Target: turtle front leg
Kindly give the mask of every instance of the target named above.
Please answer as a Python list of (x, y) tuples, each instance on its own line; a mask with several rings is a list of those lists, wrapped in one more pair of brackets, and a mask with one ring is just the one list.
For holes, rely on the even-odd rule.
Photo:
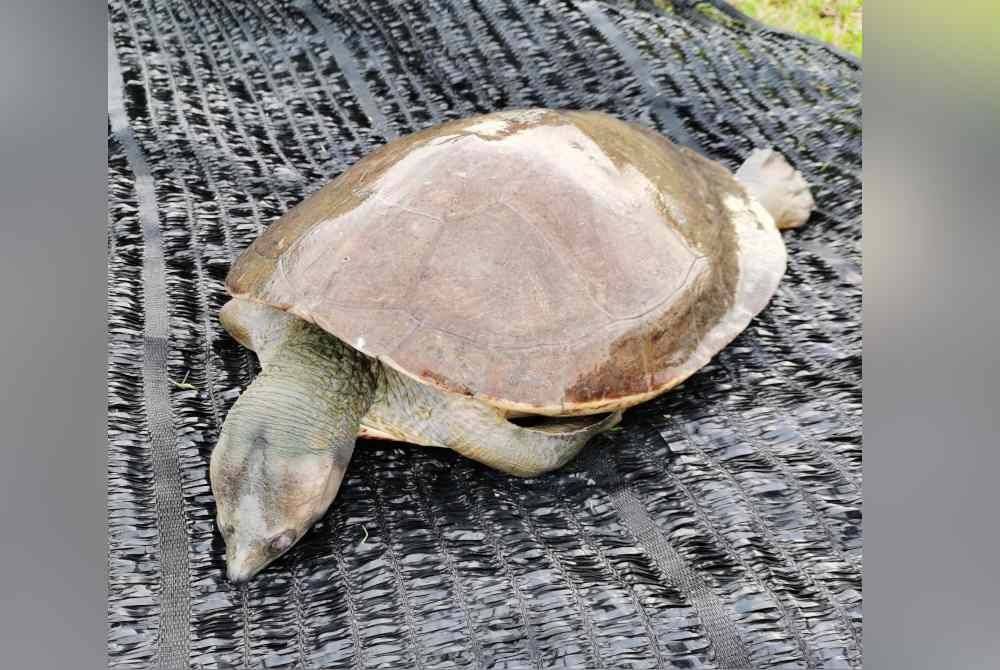
[(541, 418), (536, 425), (522, 426), (507, 420), (500, 412), (474, 399), (445, 393), (386, 369), (385, 380), (378, 397), (362, 421), (363, 425), (377, 434), (420, 445), (446, 447), (495, 469), (520, 477), (535, 477), (563, 466), (577, 454), (591, 438), (617, 425), (621, 417), (620, 411), (609, 415), (557, 418)]
[(509, 474), (531, 478), (558, 469), (575, 457), (591, 438), (614, 427), (621, 420), (621, 411), (606, 415), (548, 419), (536, 425), (522, 426), (511, 422), (494, 409), (473, 400), (462, 405), (453, 407), (444, 418), (448, 423), (445, 428), (449, 435), (446, 445), (462, 455)]
[(789, 164), (783, 155), (772, 149), (755, 149), (736, 172), (735, 176), (747, 189), (754, 198), (768, 211), (779, 229), (799, 227), (807, 221), (815, 204), (808, 185), (803, 176)]

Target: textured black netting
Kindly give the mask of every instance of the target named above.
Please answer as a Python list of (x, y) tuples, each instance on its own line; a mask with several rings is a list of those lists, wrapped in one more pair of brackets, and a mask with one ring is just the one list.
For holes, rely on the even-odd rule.
[[(813, 43), (761, 29), (689, 1), (661, 11), (649, 3), (570, 0), (254, 0), (112, 0), (109, 57), (109, 650), (112, 667), (505, 668), (860, 668), (862, 655), (861, 622), (861, 68), (853, 60)], [(208, 458), (227, 409), (258, 371), (256, 360), (224, 333), (217, 319), (228, 265), (267, 224), (379, 144), (412, 130), (473, 113), (527, 105), (598, 109), (654, 127), (734, 168), (754, 146), (775, 145), (814, 183), (818, 209), (809, 226), (788, 234), (789, 272), (769, 307), (710, 365), (673, 392), (627, 413), (621, 429), (595, 440), (579, 459), (560, 472), (533, 480), (512, 479), (448, 452), (387, 443), (361, 445), (331, 511), (297, 548), (243, 590), (227, 583), (207, 475)]]

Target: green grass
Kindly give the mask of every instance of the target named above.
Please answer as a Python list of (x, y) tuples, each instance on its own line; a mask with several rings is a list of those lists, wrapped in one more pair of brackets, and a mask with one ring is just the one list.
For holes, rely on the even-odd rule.
[(775, 27), (810, 36), (834, 45), (860, 57), (862, 53), (862, 0), (729, 0), (732, 5), (761, 22)]

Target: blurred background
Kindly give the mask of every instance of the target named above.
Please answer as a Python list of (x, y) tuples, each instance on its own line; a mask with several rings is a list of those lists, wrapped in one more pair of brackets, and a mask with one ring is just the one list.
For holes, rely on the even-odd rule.
[[(729, 0), (729, 4), (741, 12), (767, 25), (783, 30), (801, 34), (829, 43), (858, 57), (862, 57), (862, 0)], [(709, 2), (702, 2), (697, 6), (701, 11), (723, 22), (728, 20), (723, 13)], [(655, 4), (665, 11), (673, 11), (671, 0), (655, 0)]]
[(862, 56), (862, 0), (732, 0), (731, 4), (746, 14), (768, 25), (810, 36), (832, 44), (857, 56)]

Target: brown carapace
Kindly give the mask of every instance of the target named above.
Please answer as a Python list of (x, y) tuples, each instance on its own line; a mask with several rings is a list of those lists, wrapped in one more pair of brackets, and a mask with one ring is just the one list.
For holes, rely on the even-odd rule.
[(727, 169), (648, 130), (601, 113), (531, 109), (498, 113), (448, 123), (404, 137), (373, 152), (272, 225), (234, 265), (227, 282), (231, 294), (286, 310), (403, 373), (444, 390), (472, 396), (511, 413), (566, 415), (604, 412), (640, 403), (682, 381), (736, 336), (766, 304), (785, 270), (785, 248), (773, 220)]

